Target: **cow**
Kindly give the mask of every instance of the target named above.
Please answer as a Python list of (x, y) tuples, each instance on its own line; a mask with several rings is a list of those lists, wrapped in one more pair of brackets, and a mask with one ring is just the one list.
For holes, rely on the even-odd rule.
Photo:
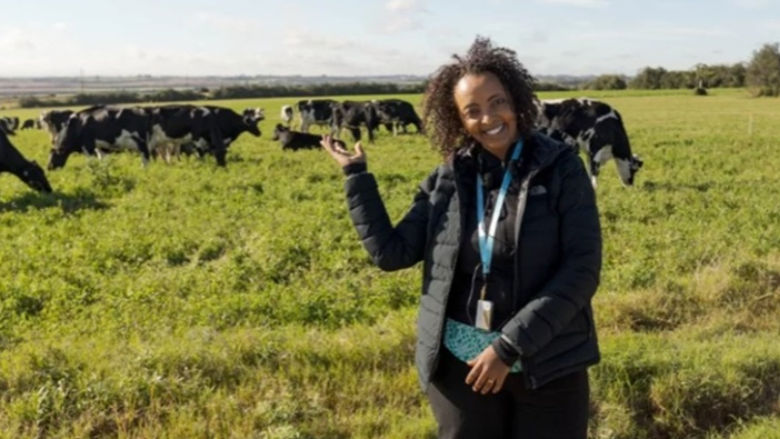
[(334, 100), (330, 99), (300, 100), (296, 105), (301, 119), (300, 132), (308, 132), (309, 128), (312, 124), (330, 126), (333, 133), (333, 126), (332, 115), (333, 105), (338, 103)]
[[(320, 148), (320, 141), (322, 140), (322, 136), (305, 133), (301, 132), (293, 131), (281, 124), (277, 124), (275, 128), (272, 140), (279, 140), (283, 150), (289, 149), (293, 150), (304, 149), (315, 149)], [(342, 140), (334, 140), (334, 142), (343, 148), (347, 148)]]
[(629, 186), (633, 185), (636, 172), (642, 167), (643, 163), (638, 156), (632, 154), (628, 138), (620, 114), (608, 104), (595, 100), (584, 98), (568, 98), (570, 99), (538, 101), (537, 128), (542, 132), (556, 139), (563, 141), (576, 149), (583, 149), (588, 157), (592, 186), (596, 188), (600, 167), (611, 158), (615, 159), (619, 175), (624, 185)]
[(31, 188), (40, 192), (52, 193), (52, 189), (48, 181), (42, 168), (34, 161), (28, 161), (23, 156), (12, 144), (4, 133), (0, 131), (0, 172), (8, 172), (14, 174), (27, 184)]
[(361, 132), (360, 127), (365, 126), (367, 130), (370, 143), (374, 141), (374, 130), (378, 128), (379, 124), (379, 118), (375, 107), (371, 102), (345, 101), (344, 102), (333, 104), (332, 126), (336, 133), (345, 128), (349, 130), (355, 141), (361, 140)]
[(21, 127), (21, 130), (25, 130), (29, 129), (40, 128), (40, 125), (38, 121), (34, 119), (26, 119), (23, 123)]
[(19, 117), (14, 117), (6, 116), (4, 117), (0, 117), (0, 131), (7, 135), (14, 135), (16, 130), (19, 128)]
[(64, 166), (70, 154), (80, 151), (88, 155), (97, 155), (100, 159), (105, 152), (112, 152), (125, 149), (134, 149), (140, 152), (142, 156), (143, 166), (147, 165), (150, 157), (147, 141), (150, 128), (149, 124), (150, 119), (145, 109), (141, 108), (124, 108), (110, 107), (101, 105), (88, 108), (71, 115), (63, 131), (57, 138), (54, 146), (51, 151), (48, 169), (56, 169)]
[(294, 116), (293, 110), (292, 106), (288, 105), (283, 105), (281, 108), (280, 113), (280, 117), (283, 122), (289, 127), (290, 126)]
[(40, 124), (42, 128), (49, 132), (53, 146), (60, 133), (64, 130), (66, 124), (69, 118), (74, 112), (71, 110), (49, 110), (41, 113), (39, 117)]
[(407, 132), (406, 126), (410, 124), (414, 125), (418, 133), (423, 133), (422, 121), (415, 111), (411, 103), (398, 99), (384, 99), (372, 101), (372, 103), (376, 109), (378, 118), (380, 123), (385, 125), (388, 131), (392, 132), (394, 136), (397, 135), (397, 129), (400, 127), (404, 134)]
[(151, 150), (161, 151), (168, 161), (171, 155), (178, 155), (179, 150), (183, 148), (195, 150), (201, 156), (213, 153), (219, 166), (226, 166), (225, 157), (227, 148), (244, 131), (260, 137), (261, 133), (257, 125), (264, 117), (262, 109), (245, 109), (241, 116), (230, 109), (216, 106), (172, 105), (152, 108), (146, 110), (150, 115), (150, 133), (149, 142)]

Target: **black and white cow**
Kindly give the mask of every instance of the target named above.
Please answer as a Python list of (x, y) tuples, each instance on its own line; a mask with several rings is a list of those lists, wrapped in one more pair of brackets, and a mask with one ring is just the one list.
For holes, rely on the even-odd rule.
[(14, 135), (15, 131), (19, 128), (19, 117), (14, 117), (6, 116), (4, 117), (0, 117), (0, 130), (7, 135)]
[(312, 124), (329, 126), (333, 129), (332, 115), (333, 105), (338, 103), (334, 100), (330, 99), (310, 99), (308, 100), (302, 100), (297, 103), (297, 108), (301, 119), (300, 132), (307, 132)]
[(74, 113), (72, 110), (49, 110), (41, 113), (39, 119), (41, 127), (45, 130), (49, 132), (53, 146), (58, 136), (64, 129), (70, 116)]
[(294, 115), (292, 106), (288, 105), (283, 105), (281, 108), (280, 113), (280, 117), (283, 122), (289, 127), (291, 125)]
[[(283, 150), (289, 149), (293, 150), (304, 149), (317, 149), (321, 147), (320, 142), (323, 136), (300, 132), (293, 131), (281, 124), (277, 124), (275, 128), (272, 140), (279, 140)], [(340, 140), (334, 139), (334, 142), (343, 148), (347, 146)]]
[(225, 166), (226, 151), (230, 144), (244, 131), (260, 137), (261, 133), (257, 125), (264, 117), (263, 109), (246, 109), (241, 116), (230, 109), (215, 106), (171, 105), (148, 109), (151, 129), (149, 139), (150, 149), (159, 153), (170, 160), (171, 155), (177, 155), (182, 148), (192, 148), (200, 155), (211, 154), (215, 156), (218, 165)]
[(71, 115), (62, 133), (57, 137), (55, 145), (52, 149), (48, 165), (48, 169), (56, 169), (64, 166), (70, 154), (74, 152), (82, 152), (88, 155), (96, 155), (100, 158), (103, 153), (127, 149), (136, 150), (141, 153), (144, 166), (147, 166), (150, 157), (147, 140), (150, 129), (150, 118), (143, 108), (120, 108), (104, 106), (94, 106)]
[(4, 132), (0, 132), (0, 172), (8, 172), (14, 174), (27, 184), (31, 188), (40, 192), (44, 192), (51, 193), (52, 189), (48, 181), (42, 168), (34, 161), (28, 161), (23, 156), (11, 143)]
[(358, 142), (361, 138), (361, 127), (366, 127), (370, 143), (374, 141), (374, 131), (379, 127), (379, 119), (376, 108), (371, 102), (347, 101), (343, 101), (345, 102), (333, 104), (332, 125), (337, 134), (342, 129), (348, 129), (352, 135), (353, 139)]
[(608, 104), (595, 100), (585, 98), (538, 101), (537, 129), (556, 139), (561, 140), (575, 148), (583, 149), (588, 156), (592, 185), (596, 187), (600, 167), (610, 159), (615, 158), (618, 172), (623, 183), (628, 186), (633, 185), (635, 175), (644, 163), (638, 157), (632, 154), (629, 141), (620, 114)]
[(406, 101), (398, 99), (385, 99), (381, 100), (371, 101), (376, 109), (378, 118), (380, 123), (385, 125), (388, 131), (392, 132), (394, 136), (397, 135), (397, 129), (400, 127), (404, 134), (407, 132), (406, 126), (410, 124), (414, 125), (418, 133), (423, 133), (422, 121), (414, 109), (413, 105)]

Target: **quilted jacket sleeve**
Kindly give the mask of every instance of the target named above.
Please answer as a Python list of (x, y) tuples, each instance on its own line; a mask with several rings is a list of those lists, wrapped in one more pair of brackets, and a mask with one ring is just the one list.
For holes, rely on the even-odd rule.
[(410, 208), (398, 224), (392, 225), (378, 190), (376, 180), (372, 174), (365, 172), (350, 175), (346, 181), (345, 186), (350, 216), (364, 246), (377, 266), (383, 270), (390, 271), (409, 267), (423, 259), (430, 208), (430, 195), (436, 182), (438, 171), (437, 169), (421, 184)]
[(557, 206), (560, 217), (559, 231), (562, 255), (560, 266), (556, 272), (537, 294), (502, 328), (503, 338), (508, 341), (525, 357), (533, 355), (566, 327), (583, 307), (589, 303), (598, 286), (601, 263), (601, 234), (595, 194), (581, 160), (575, 154), (566, 154), (557, 165), (560, 169), (560, 193)]

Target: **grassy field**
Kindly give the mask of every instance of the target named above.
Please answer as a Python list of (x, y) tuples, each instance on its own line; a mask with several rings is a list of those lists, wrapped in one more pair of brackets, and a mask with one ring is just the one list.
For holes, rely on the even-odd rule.
[[(62, 170), (47, 174), (56, 193), (41, 196), (7, 173), (0, 181), (0, 438), (80, 437), (435, 438), (435, 421), (418, 387), (413, 361), (415, 307), (419, 293), (419, 268), (386, 274), (371, 265), (348, 219), (342, 191), (343, 174), (323, 151), (283, 152), (270, 138), (280, 107), (296, 98), (215, 102), (238, 110), (258, 105), (267, 109), (260, 139), (245, 134), (229, 149), (227, 169), (218, 169), (212, 160), (185, 159), (170, 166), (158, 161), (143, 169), (138, 155), (115, 155), (101, 162), (74, 155)], [(598, 197), (604, 237), (602, 284), (594, 300), (603, 361), (591, 370), (592, 398), (591, 438), (676, 438), (735, 439), (780, 438), (780, 177), (780, 103), (775, 99), (750, 99), (743, 90), (711, 90), (711, 96), (697, 98), (685, 91), (595, 93), (622, 112), (634, 151), (645, 161), (634, 188), (622, 188), (613, 164), (602, 169)], [(417, 186), (439, 160), (421, 135), (393, 136), (383, 131), (365, 150), (392, 219), (401, 218)], [(12, 140), (26, 156), (45, 164), (50, 146), (43, 131), (20, 131)], [(2, 115), (34, 117), (40, 110), (2, 111)], [(579, 95), (553, 92), (542, 98)], [(420, 96), (403, 96), (417, 105)]]

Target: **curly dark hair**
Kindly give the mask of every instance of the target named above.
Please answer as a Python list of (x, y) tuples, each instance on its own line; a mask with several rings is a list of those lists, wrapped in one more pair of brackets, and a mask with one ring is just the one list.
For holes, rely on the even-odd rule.
[(494, 47), (489, 38), (477, 36), (465, 56), (453, 55), (454, 62), (440, 67), (429, 80), (423, 100), (423, 121), (433, 146), (445, 157), (469, 143), (470, 138), (463, 126), (454, 98), (454, 87), (461, 78), (467, 74), (491, 73), (496, 75), (510, 96), (517, 118), (517, 128), (522, 137), (526, 137), (534, 126), (537, 110), (534, 102), (536, 98), (533, 92), (534, 79), (517, 59), (515, 51), (502, 47)]

